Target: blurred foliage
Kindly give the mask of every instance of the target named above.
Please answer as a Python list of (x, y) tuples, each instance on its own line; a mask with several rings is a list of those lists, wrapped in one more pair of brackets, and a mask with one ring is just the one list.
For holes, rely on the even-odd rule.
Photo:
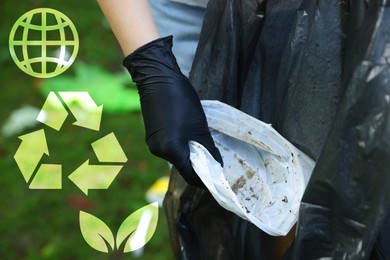
[(111, 73), (96, 65), (88, 65), (81, 62), (77, 62), (72, 66), (75, 72), (75, 76), (64, 76), (51, 78), (44, 80), (40, 87), (40, 90), (44, 97), (48, 96), (50, 91), (88, 91), (95, 101), (100, 104), (104, 104), (104, 111), (109, 112), (138, 111), (140, 109), (139, 96), (134, 84), (131, 80), (129, 73), (125, 72), (117, 73)]
[[(154, 236), (145, 247), (143, 256), (136, 258), (131, 253), (121, 254), (117, 252), (106, 254), (93, 250), (84, 240), (81, 234), (79, 224), (79, 214), (80, 210), (99, 216), (113, 230), (117, 230), (125, 218), (138, 209), (148, 204), (145, 198), (145, 193), (158, 177), (170, 174), (166, 163), (150, 154), (144, 142), (144, 132), (139, 112), (106, 113), (103, 109), (101, 132), (95, 132), (72, 125), (74, 118), (69, 117), (59, 133), (42, 125), (29, 129), (25, 133), (44, 128), (47, 134), (50, 156), (42, 158), (44, 162), (63, 164), (63, 188), (59, 190), (30, 190), (24, 180), (16, 165), (13, 156), (21, 141), (16, 136), (6, 137), (0, 136), (0, 167), (1, 171), (0, 194), (0, 259), (172, 259), (164, 213), (160, 210), (158, 226)], [(62, 12), (72, 20), (78, 30), (80, 38), (80, 48), (75, 64), (63, 74), (57, 77), (58, 81), (76, 76), (75, 69), (77, 62), (101, 67), (115, 75), (123, 71), (121, 63), (122, 59), (121, 51), (96, 2), (92, 1), (66, 0), (36, 1), (28, 0), (21, 1), (1, 0), (0, 5), (0, 77), (1, 81), (0, 110), (0, 122), (2, 126), (13, 110), (27, 105), (41, 108), (46, 98), (40, 94), (40, 87), (46, 83), (42, 80), (30, 77), (19, 70), (10, 57), (8, 49), (8, 36), (14, 22), (23, 14), (32, 9), (42, 7), (53, 8)], [(111, 132), (114, 132), (129, 159), (120, 173), (108, 190), (91, 190), (88, 198), (66, 177), (88, 158), (96, 162), (90, 143)], [(105, 85), (98, 85), (102, 90)]]

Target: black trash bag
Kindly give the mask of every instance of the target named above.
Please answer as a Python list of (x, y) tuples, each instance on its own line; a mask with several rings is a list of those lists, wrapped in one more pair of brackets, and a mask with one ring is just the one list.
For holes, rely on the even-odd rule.
[[(270, 99), (268, 104), (258, 102), (259, 97), (267, 96), (264, 100), (274, 96), (278, 68), (283, 51), (288, 40), (296, 10), (299, 6), (301, 1), (255, 1), (251, 0), (243, 1), (211, 0), (207, 8), (203, 27), (190, 79), (200, 95), (204, 99), (218, 99), (241, 109), (254, 116), (271, 119), (275, 101)], [(273, 237), (263, 232), (254, 225), (219, 206), (208, 192), (200, 191), (193, 187), (185, 186), (174, 169), (171, 177), (169, 190), (165, 198), (164, 206), (169, 224), (171, 242), (176, 258), (193, 259), (257, 259), (278, 259), (290, 245), (293, 239), (294, 229), (288, 236), (281, 238)], [(264, 74), (257, 74), (259, 62), (264, 62)], [(270, 86), (260, 94), (257, 90), (264, 84)], [(275, 30), (279, 31), (278, 39), (273, 37)], [(268, 24), (268, 28), (263, 30), (263, 24)], [(263, 55), (269, 57), (264, 60)]]
[[(251, 0), (210, 0), (206, 13), (203, 27), (190, 79), (202, 99), (216, 99), (234, 106), (247, 113), (273, 125), (286, 138), (318, 162), (312, 179), (304, 195), (294, 247), (289, 249), (286, 258), (309, 259), (328, 257), (351, 259), (390, 259), (389, 250), (384, 246), (389, 244), (390, 216), (383, 222), (389, 206), (389, 176), (386, 172), (390, 162), (389, 101), (389, 87), (390, 25), (387, 1), (294, 0), (290, 1), (278, 0), (259, 1)], [(277, 238), (269, 236), (253, 225), (220, 207), (208, 193), (182, 184), (171, 185), (165, 201), (172, 241), (177, 258), (196, 259), (279, 259), (289, 246), (294, 236), (294, 229), (287, 237)], [(173, 174), (170, 181), (177, 184), (178, 174)]]
[(207, 191), (188, 185), (174, 167), (171, 175), (168, 191), (164, 200), (164, 207), (167, 218), (172, 248), (176, 259), (192, 260), (203, 259), (238, 259), (234, 247), (233, 239), (231, 231), (231, 219), (234, 214), (227, 211), (220, 207)]
[(296, 16), (287, 46), (284, 51), (277, 75), (276, 93), (273, 97), (276, 101), (273, 125), (283, 136), (316, 161), (326, 140), (329, 130), (337, 110), (342, 89), (343, 64), (345, 55), (346, 30), (349, 10), (349, 5), (344, 1), (335, 0), (319, 1), (304, 0), (297, 12)]
[(294, 255), (295, 259), (317, 259), (321, 257), (328, 257), (332, 259), (366, 259), (370, 257), (379, 232), (381, 232), (372, 257), (376, 259), (390, 259), (389, 220), (383, 225), (383, 221), (388, 211), (390, 200), (390, 47), (390, 1), (351, 1), (343, 83), (344, 94), (326, 144), (320, 156), (303, 198), (299, 216), (299, 222)]
[(279, 259), (289, 247), (294, 236), (294, 230), (291, 231), (288, 236), (282, 238), (270, 236), (260, 230), (254, 225), (240, 218), (234, 214), (224, 209), (214, 200), (209, 192), (187, 185), (176, 169), (172, 169), (169, 188), (164, 200), (164, 207), (167, 218), (172, 248), (176, 259), (191, 260), (204, 259), (221, 260), (254, 259)]
[(206, 12), (200, 39), (190, 75), (190, 79), (201, 99), (213, 99), (222, 101), (266, 122), (270, 122), (275, 108), (275, 98), (276, 84), (278, 77), (278, 70), (284, 50), (286, 47), (296, 14), (296, 12), (302, 1), (298, 0), (285, 1), (281, 0), (249, 0), (245, 1), (235, 0), (223, 0), (221, 1), (210, 1)]

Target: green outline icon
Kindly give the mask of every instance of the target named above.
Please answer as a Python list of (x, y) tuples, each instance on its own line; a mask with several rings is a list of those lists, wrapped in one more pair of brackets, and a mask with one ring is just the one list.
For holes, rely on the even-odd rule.
[(114, 251), (121, 251), (125, 253), (131, 252), (142, 248), (147, 244), (155, 233), (158, 221), (158, 203), (154, 202), (141, 208), (134, 212), (125, 219), (120, 226), (117, 232), (116, 239), (109, 227), (101, 220), (92, 214), (80, 210), (79, 218), (80, 228), (83, 237), (89, 246), (98, 251), (106, 253)]
[[(87, 196), (90, 189), (108, 189), (121, 170), (128, 159), (114, 133), (112, 132), (94, 141), (91, 145), (99, 164), (90, 164), (89, 158), (67, 177)], [(79, 127), (85, 128), (96, 131), (100, 130), (101, 119), (103, 110), (103, 105), (98, 106), (94, 101), (88, 92), (83, 91), (79, 92), (50, 92), (36, 120), (59, 132), (69, 114), (68, 109), (76, 120), (73, 124)], [(50, 164), (42, 163), (42, 157), (46, 154), (48, 158), (50, 156), (44, 128), (19, 137), (22, 141), (14, 156), (16, 162), (25, 180), (29, 185), (30, 189), (62, 189), (62, 165), (58, 163), (54, 164)]]
[[(76, 28), (70, 19), (62, 13), (54, 9), (46, 8), (38, 8), (29, 11), (22, 15), (15, 23), (11, 30), (9, 38), (9, 48), (11, 56), (17, 66), (24, 72), (34, 77), (43, 78), (48, 78), (57, 76), (67, 70), (74, 61), (77, 55), (79, 47), (79, 38)], [(40, 48), (40, 56), (34, 57), (29, 53), (32, 48)], [(36, 39), (30, 35), (34, 32), (40, 32), (40, 39)], [(53, 54), (48, 50), (53, 48), (53, 47), (58, 49)], [(51, 24), (49, 21), (54, 17), (56, 24)], [(56, 35), (56, 39), (50, 39), (49, 35)], [(37, 18), (40, 18), (40, 24), (35, 24)], [(68, 55), (67, 51), (68, 49), (73, 49)], [(40, 71), (37, 71), (40, 66)]]

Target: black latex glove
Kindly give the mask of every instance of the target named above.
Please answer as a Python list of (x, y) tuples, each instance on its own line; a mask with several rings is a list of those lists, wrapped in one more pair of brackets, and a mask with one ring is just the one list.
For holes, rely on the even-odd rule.
[(218, 150), (215, 146), (207, 125), (207, 121), (198, 96), (188, 79), (182, 74), (174, 56), (172, 52), (172, 36), (168, 36), (153, 41), (139, 48), (125, 58), (123, 64), (128, 70), (137, 86), (140, 97), (142, 111), (146, 132), (146, 141), (150, 150), (153, 154), (166, 160), (174, 165), (188, 183), (200, 187), (205, 187), (191, 166), (190, 155), (188, 141), (193, 140), (203, 145), (213, 156), (218, 161), (222, 164), (222, 159)]

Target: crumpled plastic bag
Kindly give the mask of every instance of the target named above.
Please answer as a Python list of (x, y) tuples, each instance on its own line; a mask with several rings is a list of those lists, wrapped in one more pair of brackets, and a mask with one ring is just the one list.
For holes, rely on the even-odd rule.
[(223, 168), (202, 145), (193, 141), (190, 142), (191, 160), (193, 167), (215, 199), (221, 206), (243, 218), (248, 220), (267, 233), (274, 236), (284, 236), (289, 232), (297, 220), (300, 203), (304, 190), (315, 164), (310, 158), (300, 151), (274, 130), (271, 126), (219, 101), (201, 101), (213, 139), (223, 158), (224, 164)]

